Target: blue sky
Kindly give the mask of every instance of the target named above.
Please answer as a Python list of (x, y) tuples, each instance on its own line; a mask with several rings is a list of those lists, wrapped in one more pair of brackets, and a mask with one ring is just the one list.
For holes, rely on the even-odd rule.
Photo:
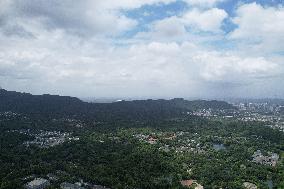
[[(138, 8), (122, 11), (128, 17), (136, 20), (140, 23), (136, 27), (126, 33), (125, 37), (130, 37), (141, 31), (147, 31), (147, 27), (149, 23), (159, 20), (167, 18), (173, 16), (180, 15), (189, 10), (197, 7), (189, 5), (186, 2), (179, 0), (168, 4), (160, 3), (152, 5), (145, 5)], [(232, 0), (228, 0), (224, 1), (218, 2), (213, 6), (225, 10), (229, 16), (234, 17), (236, 8), (242, 4), (256, 3), (261, 5), (265, 7), (266, 6), (279, 6), (284, 5), (284, 0), (257, 0), (259, 1), (247, 0), (240, 1)], [(233, 23), (229, 19), (225, 19), (222, 28), (225, 32), (229, 32), (233, 30), (237, 26)]]
[(282, 82), (284, 78), (284, 0), (263, 0), (259, 1), (245, 0), (240, 1), (230, 0), (125, 0), (118, 1), (112, 0), (97, 1), (87, 0), (80, 1), (34, 0), (2, 0), (0, 6), (0, 86), (9, 90), (13, 90), (29, 92), (36, 94), (48, 93), (83, 97), (154, 98), (191, 97), (202, 98), (251, 97), (255, 98), (270, 97), (284, 97), (284, 88)]

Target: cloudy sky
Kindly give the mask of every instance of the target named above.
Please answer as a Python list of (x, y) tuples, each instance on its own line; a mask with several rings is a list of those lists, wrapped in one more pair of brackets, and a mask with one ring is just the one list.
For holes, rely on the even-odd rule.
[(215, 98), (238, 97), (273, 97), (284, 98), (284, 0), (239, 1), (233, 0), (79, 0), (0, 0), (0, 86), (8, 90), (24, 91), (36, 94), (48, 93), (81, 97), (104, 97), (161, 98), (180, 97)]

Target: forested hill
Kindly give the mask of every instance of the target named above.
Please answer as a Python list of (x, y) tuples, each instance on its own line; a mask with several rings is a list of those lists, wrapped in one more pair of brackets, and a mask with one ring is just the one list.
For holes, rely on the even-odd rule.
[(32, 95), (28, 93), (23, 93), (12, 91), (7, 91), (1, 88), (0, 93), (0, 111), (10, 111), (19, 113), (30, 114), (40, 114), (44, 115), (59, 114), (63, 114), (67, 115), (69, 114), (73, 114), (77, 111), (81, 112), (82, 110), (88, 104), (83, 102), (77, 98), (64, 96), (52, 95)]
[(38, 116), (53, 117), (72, 116), (88, 118), (92, 119), (92, 118), (100, 120), (111, 119), (143, 119), (147, 118), (151, 119), (162, 118), (168, 118), (181, 115), (185, 112), (200, 109), (206, 109), (210, 108), (215, 109), (232, 109), (234, 106), (222, 101), (207, 101), (203, 100), (189, 101), (179, 98), (168, 100), (145, 100), (123, 101), (111, 103), (90, 103), (84, 102), (77, 98), (65, 96), (51, 95), (33, 95), (26, 93), (22, 93), (0, 89), (0, 112), (9, 111)]

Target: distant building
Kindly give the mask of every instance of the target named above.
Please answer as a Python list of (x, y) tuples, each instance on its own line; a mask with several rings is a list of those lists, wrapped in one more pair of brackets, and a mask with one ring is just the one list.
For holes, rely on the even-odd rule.
[(192, 186), (193, 182), (193, 180), (182, 180), (181, 183), (182, 186), (188, 187)]
[(48, 179), (52, 181), (57, 181), (58, 179), (59, 178), (55, 175), (51, 173), (50, 173), (48, 174), (47, 175)]
[(196, 182), (198, 181), (194, 180), (183, 180), (179, 182), (181, 183), (181, 185), (185, 187), (193, 187), (195, 189), (203, 189), (203, 186)]
[(47, 188), (50, 184), (51, 183), (47, 180), (42, 178), (37, 178), (32, 181), (26, 184), (25, 187), (27, 189), (43, 189)]
[(111, 189), (104, 186), (98, 185), (97, 185), (93, 185), (92, 189)]
[(166, 140), (172, 140), (176, 138), (177, 137), (175, 133), (171, 135), (164, 138)]
[(252, 157), (253, 157), (252, 163), (253, 162), (266, 165), (273, 166), (273, 167), (276, 166), (277, 163), (279, 159), (279, 155), (275, 153), (270, 154), (270, 156), (265, 156), (260, 152), (262, 151), (258, 150), (255, 152), (254, 153)]
[(257, 186), (255, 184), (248, 182), (244, 182), (243, 185), (246, 189), (257, 189)]
[(156, 144), (158, 140), (158, 139), (151, 136), (152, 137), (149, 137), (147, 142), (150, 144)]
[(60, 188), (63, 189), (86, 189), (83, 187), (79, 186), (79, 185), (66, 182), (64, 182), (60, 184)]

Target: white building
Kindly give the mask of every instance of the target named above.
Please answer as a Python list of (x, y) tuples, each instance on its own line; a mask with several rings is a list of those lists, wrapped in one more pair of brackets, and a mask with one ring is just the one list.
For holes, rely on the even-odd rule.
[(63, 189), (86, 189), (83, 187), (79, 186), (79, 185), (66, 182), (62, 182), (64, 183), (61, 183), (60, 188)]
[(25, 188), (28, 189), (44, 189), (50, 185), (50, 182), (48, 180), (41, 178), (37, 178), (35, 179), (32, 181), (31, 181), (25, 185)]

